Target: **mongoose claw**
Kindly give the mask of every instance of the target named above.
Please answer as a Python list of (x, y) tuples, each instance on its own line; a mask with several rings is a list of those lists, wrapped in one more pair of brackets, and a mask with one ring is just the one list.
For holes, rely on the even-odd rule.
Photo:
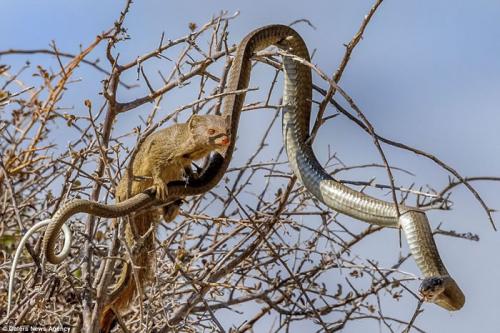
[(181, 206), (183, 202), (180, 198), (174, 202), (163, 207), (163, 215), (162, 213), (165, 222), (170, 222), (174, 220), (175, 218), (179, 213), (180, 209), (180, 204)]
[(164, 182), (161, 179), (153, 184), (153, 186), (156, 192), (156, 199), (160, 200), (161, 201), (165, 201), (167, 197), (168, 193), (167, 187), (166, 187)]

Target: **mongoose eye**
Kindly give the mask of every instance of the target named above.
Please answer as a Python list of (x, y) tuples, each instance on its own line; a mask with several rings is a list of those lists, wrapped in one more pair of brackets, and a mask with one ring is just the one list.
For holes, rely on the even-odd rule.
[(211, 135), (215, 134), (215, 130), (213, 129), (209, 129), (208, 132), (209, 135)]

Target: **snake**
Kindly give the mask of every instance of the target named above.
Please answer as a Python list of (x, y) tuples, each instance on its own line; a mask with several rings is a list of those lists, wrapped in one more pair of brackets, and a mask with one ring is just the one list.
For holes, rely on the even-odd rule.
[[(311, 113), (312, 91), (312, 79), (311, 68), (305, 64), (297, 61), (296, 57), (310, 61), (308, 49), (301, 36), (293, 29), (285, 25), (269, 25), (254, 30), (245, 37), (238, 46), (233, 61), (226, 90), (239, 92), (227, 95), (224, 99), (223, 115), (230, 117), (230, 143), (224, 155), (213, 154), (199, 178), (186, 181), (174, 181), (168, 183), (168, 201), (175, 198), (203, 194), (217, 185), (224, 175), (233, 155), (241, 111), (243, 106), (250, 78), (252, 57), (257, 52), (273, 45), (285, 51), (282, 56), (284, 77), (282, 124), (284, 145), (292, 171), (307, 190), (311, 194), (328, 207), (338, 212), (368, 223), (385, 227), (402, 229), (407, 240), (410, 252), (423, 276), (419, 291), (424, 301), (432, 302), (449, 311), (461, 310), (465, 302), (465, 296), (454, 279), (449, 274), (438, 252), (426, 214), (419, 208), (383, 201), (352, 189), (336, 181), (319, 163), (313, 151), (309, 138), (309, 125)], [(76, 213), (86, 213), (102, 217), (120, 217), (141, 209), (164, 204), (154, 197), (154, 192), (142, 193), (122, 202), (112, 205), (101, 204), (95, 201), (78, 199), (62, 205), (46, 229), (43, 240), (43, 250), (48, 262), (58, 264), (68, 255), (69, 251), (62, 251), (56, 255), (55, 246), (59, 232), (66, 220)]]

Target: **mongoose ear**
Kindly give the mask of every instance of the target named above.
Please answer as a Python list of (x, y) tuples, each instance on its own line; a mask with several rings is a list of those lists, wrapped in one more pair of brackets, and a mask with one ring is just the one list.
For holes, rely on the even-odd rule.
[(193, 130), (195, 128), (199, 127), (203, 122), (203, 117), (199, 115), (193, 115), (189, 118), (188, 122), (188, 126), (190, 130)]

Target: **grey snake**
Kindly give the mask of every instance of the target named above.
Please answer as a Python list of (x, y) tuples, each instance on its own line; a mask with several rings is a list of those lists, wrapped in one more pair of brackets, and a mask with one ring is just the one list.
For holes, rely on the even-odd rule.
[[(465, 297), (455, 281), (449, 275), (439, 255), (426, 214), (420, 209), (403, 205), (399, 206), (400, 217), (394, 203), (386, 202), (356, 191), (338, 182), (329, 175), (317, 161), (311, 146), (308, 142), (312, 92), (311, 69), (284, 54), (283, 59), (284, 76), (283, 113), (282, 123), (284, 143), (290, 164), (294, 173), (307, 190), (327, 206), (338, 212), (369, 223), (392, 228), (402, 228), (408, 242), (410, 251), (424, 277), (420, 290), (426, 301), (433, 302), (448, 310), (458, 310), (465, 304)], [(293, 55), (309, 61), (309, 55), (306, 45), (299, 34), (288, 26), (280, 25), (269, 25), (255, 30), (248, 34), (239, 45), (230, 72), (227, 91), (241, 91), (248, 87), (251, 70), (251, 57), (258, 51), (274, 45)], [(143, 193), (115, 205), (105, 205), (86, 200), (74, 200), (64, 205), (57, 211), (45, 232), (43, 240), (43, 250), (48, 261), (56, 264), (60, 262), (68, 255), (69, 251), (56, 254), (54, 249), (60, 229), (67, 219), (77, 213), (87, 213), (103, 217), (117, 217), (126, 215), (134, 211), (161, 204), (151, 193)], [(232, 139), (224, 158), (215, 153), (199, 178), (187, 182), (181, 181), (169, 182), (168, 187), (169, 199), (202, 194), (214, 187), (225, 174), (233, 154), (241, 110), (245, 99), (245, 93), (229, 95), (225, 97), (223, 114), (231, 118), (230, 134)]]

